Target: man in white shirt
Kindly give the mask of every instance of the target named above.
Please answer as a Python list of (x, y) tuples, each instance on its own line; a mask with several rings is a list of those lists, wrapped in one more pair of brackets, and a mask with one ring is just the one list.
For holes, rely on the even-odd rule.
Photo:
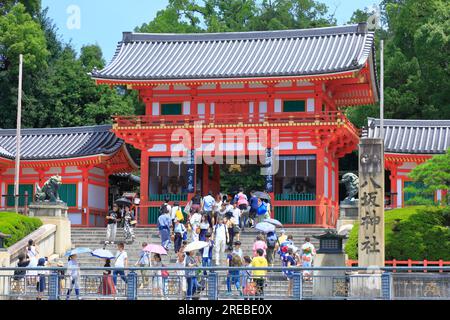
[[(124, 243), (120, 243), (117, 245), (118, 249), (118, 250), (116, 254), (114, 265), (115, 268), (127, 268), (128, 266), (128, 258), (127, 253), (124, 249)], [(117, 286), (117, 275), (120, 275), (121, 279), (126, 283), (127, 283), (127, 278), (126, 278), (124, 270), (114, 270), (113, 273), (113, 281), (115, 286)]]
[(221, 263), (221, 255), (224, 256), (226, 244), (228, 241), (228, 231), (226, 226), (223, 222), (223, 219), (219, 218), (217, 224), (213, 227), (212, 240), (214, 241), (215, 257), (215, 263), (218, 267)]

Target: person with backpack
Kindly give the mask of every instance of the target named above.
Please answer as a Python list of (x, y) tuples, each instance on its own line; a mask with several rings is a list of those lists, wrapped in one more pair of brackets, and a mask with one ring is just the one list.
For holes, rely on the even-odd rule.
[(212, 239), (214, 242), (214, 246), (216, 255), (215, 256), (215, 260), (216, 266), (220, 266), (221, 262), (221, 255), (223, 256), (225, 252), (226, 245), (228, 241), (229, 236), (228, 231), (226, 226), (223, 222), (223, 219), (219, 218), (218, 222), (213, 228)]
[(208, 221), (212, 227), (215, 223), (213, 213), (214, 206), (216, 202), (215, 198), (211, 195), (213, 194), (212, 191), (209, 191), (207, 195), (207, 196), (204, 197), (202, 201), (202, 210), (203, 214), (207, 215), (208, 219)]
[(266, 239), (267, 245), (266, 256), (269, 266), (272, 266), (273, 268), (274, 262), (274, 255), (276, 247), (278, 240), (277, 236), (275, 232), (269, 232), (267, 235), (267, 241)]
[(254, 195), (255, 193), (255, 191), (253, 191), (252, 190), (251, 195), (249, 202), (250, 209), (249, 210), (249, 222), (251, 226), (251, 228), (254, 228), (255, 226), (255, 222), (254, 224), (257, 214), (259, 205), (258, 202), (258, 198)]
[(266, 202), (265, 202), (260, 199), (258, 199), (258, 209), (257, 214), (256, 223), (259, 223), (268, 217), (267, 216), (268, 210)]
[(169, 250), (170, 242), (170, 230), (172, 223), (168, 207), (168, 204), (163, 204), (161, 208), (160, 209), (160, 215), (158, 218), (157, 225), (160, 235), (161, 241), (161, 245), (167, 250)]
[(256, 257), (259, 255), (257, 253), (259, 249), (263, 250), (263, 254), (264, 258), (266, 255), (267, 245), (265, 239), (264, 241), (264, 236), (260, 235), (259, 235), (256, 237), (256, 241), (254, 242), (253, 249), (253, 256)]
[(177, 254), (181, 247), (184, 235), (187, 231), (184, 225), (177, 219), (175, 219), (174, 236), (175, 234), (174, 241), (174, 250)]
[[(142, 243), (142, 248), (139, 254), (139, 258), (135, 265), (136, 266), (138, 266), (142, 268), (151, 266), (149, 253), (144, 250), (144, 248), (148, 245), (146, 241)], [(148, 280), (147, 272), (149, 272), (145, 270), (141, 270), (142, 284), (141, 282), (140, 289), (141, 289), (147, 284)]]
[(178, 201), (175, 201), (173, 206), (171, 209), (171, 214), (172, 226), (174, 229), (175, 225), (175, 220), (177, 220), (182, 223), (184, 220), (184, 216), (181, 209), (180, 205)]

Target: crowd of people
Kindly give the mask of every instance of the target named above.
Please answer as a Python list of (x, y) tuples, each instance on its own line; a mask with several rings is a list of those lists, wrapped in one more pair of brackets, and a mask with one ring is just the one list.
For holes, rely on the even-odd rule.
[[(253, 191), (248, 199), (241, 188), (233, 198), (219, 194), (215, 198), (210, 191), (203, 199), (198, 192), (186, 205), (183, 212), (179, 202), (170, 203), (168, 198), (161, 207), (157, 223), (162, 246), (169, 252), (173, 249), (176, 256), (175, 266), (182, 268), (174, 273), (180, 281), (180, 288), (185, 299), (192, 299), (206, 287), (207, 270), (200, 268), (215, 266), (240, 267), (267, 267), (274, 266), (275, 259), (279, 258), (283, 267), (312, 267), (315, 250), (308, 237), (301, 247), (296, 246), (292, 235), (287, 235), (284, 230), (258, 234), (253, 244), (251, 252), (243, 252), (240, 234), (247, 228), (254, 228), (256, 224), (270, 217), (270, 204), (269, 200), (258, 198)], [(144, 242), (134, 265), (141, 267), (160, 267), (157, 271), (140, 270), (138, 283), (140, 289), (150, 288), (153, 296), (168, 297), (169, 272), (165, 270), (161, 255), (157, 253), (150, 253), (145, 250), (148, 244)], [(237, 293), (247, 299), (263, 299), (267, 270), (229, 270), (226, 276), (226, 295), (232, 295), (233, 286)], [(104, 267), (112, 269), (103, 271), (98, 293), (105, 296), (115, 296), (119, 290), (117, 286), (119, 278), (126, 284), (128, 280), (125, 269), (129, 267), (129, 258), (125, 248), (125, 243), (119, 242), (114, 259), (105, 259)], [(124, 230), (124, 238), (134, 240), (134, 233), (133, 229), (135, 218), (132, 208), (125, 206), (121, 209), (115, 204), (107, 217), (107, 243), (114, 243), (118, 224), (122, 223)], [(63, 281), (67, 276), (70, 282), (65, 293), (68, 300), (74, 290), (76, 298), (80, 299), (80, 267), (76, 253), (68, 257), (67, 274), (60, 270), (60, 292), (63, 292)], [(39, 250), (31, 239), (24, 253), (19, 255), (18, 267), (26, 267), (65, 266), (61, 261), (56, 265), (51, 265), (46, 258), (39, 258)], [(35, 285), (38, 292), (37, 298), (41, 300), (46, 288), (46, 277), (48, 273), (44, 267), (42, 271), (29, 270), (16, 272), (14, 279), (18, 281), (25, 279)], [(209, 244), (202, 249), (194, 251), (184, 250), (189, 242), (203, 241)], [(285, 269), (284, 274), (289, 281), (288, 295), (292, 294), (293, 272)], [(306, 268), (303, 272), (303, 277), (306, 281), (311, 280), (311, 273)], [(198, 266), (198, 270), (185, 269)]]

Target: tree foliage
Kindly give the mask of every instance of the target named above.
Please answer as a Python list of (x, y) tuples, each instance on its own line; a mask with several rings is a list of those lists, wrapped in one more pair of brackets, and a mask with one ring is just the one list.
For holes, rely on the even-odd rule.
[[(420, 189), (411, 186), (409, 189), (405, 188), (405, 191), (409, 192), (416, 193), (420, 196), (422, 194), (426, 195), (431, 193), (432, 194), (438, 190), (450, 190), (450, 147), (445, 154), (435, 156), (424, 163), (417, 166), (410, 172), (409, 177), (415, 182), (425, 187)], [(447, 194), (446, 204), (450, 204), (450, 198)]]
[[(2, 9), (6, 14), (0, 18), (0, 107), (2, 114), (0, 121), (0, 128), (14, 128), (16, 122), (18, 63), (18, 57), (20, 53), (24, 54), (23, 93), (23, 101), (22, 122), (25, 127), (57, 127), (91, 125), (107, 123), (111, 123), (111, 115), (117, 114), (126, 115), (137, 113), (142, 113), (143, 108), (135, 92), (129, 92), (123, 88), (111, 88), (107, 86), (97, 86), (88, 74), (95, 68), (103, 68), (105, 63), (101, 49), (98, 45), (87, 45), (82, 47), (79, 57), (72, 47), (61, 40), (52, 21), (47, 15), (47, 9), (35, 12), (31, 15), (28, 8), (18, 1), (7, 1)], [(19, 1), (27, 4), (32, 8), (40, 8), (40, 1)]]
[(196, 32), (224, 32), (285, 29), (306, 28), (328, 26), (335, 24), (335, 18), (328, 13), (327, 5), (311, 0), (265, 0), (261, 2), (254, 0), (170, 0), (167, 9), (159, 11), (155, 19), (135, 30), (142, 32), (173, 32), (177, 33)]

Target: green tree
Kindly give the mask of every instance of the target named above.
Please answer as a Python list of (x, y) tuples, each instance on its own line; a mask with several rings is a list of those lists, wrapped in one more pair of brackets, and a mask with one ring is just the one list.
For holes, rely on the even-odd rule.
[[(419, 193), (417, 195), (433, 193), (438, 190), (450, 190), (450, 147), (445, 154), (435, 156), (424, 163), (417, 166), (410, 172), (409, 177), (415, 182), (425, 187), (420, 189), (414, 187), (406, 188), (404, 190), (408, 192)], [(450, 195), (447, 194), (446, 204), (450, 204)]]
[(105, 61), (104, 61), (102, 52), (101, 48), (97, 45), (86, 45), (81, 48), (80, 60), (84, 68), (89, 71), (92, 71), (94, 68), (101, 69), (105, 66)]
[(27, 13), (34, 17), (40, 13), (41, 7), (41, 0), (0, 0), (0, 16), (5, 15), (11, 11), (13, 7), (20, 3), (21, 4), (25, 7)]
[(24, 54), (24, 71), (33, 71), (39, 67), (46, 66), (46, 60), (49, 54), (46, 45), (46, 38), (40, 26), (26, 11), (25, 7), (20, 3), (15, 6), (5, 15), (0, 17), (0, 58), (1, 63), (0, 70), (10, 71), (15, 74), (18, 69), (19, 54)]
[(449, 72), (449, 66), (450, 44), (449, 40), (450, 30), (450, 2), (443, 0), (431, 0), (427, 1), (415, 0), (396, 1), (386, 0), (383, 4), (389, 29), (386, 47), (386, 71), (385, 75), (386, 87), (385, 99), (386, 103), (386, 116), (396, 118), (425, 118), (446, 119), (450, 118), (450, 99), (447, 93), (450, 87)]
[(24, 54), (23, 83), (23, 94), (24, 104), (28, 101), (34, 101), (33, 94), (34, 87), (38, 82), (38, 74), (47, 68), (47, 62), (49, 55), (45, 34), (42, 30), (40, 23), (34, 20), (21, 3), (20, 3), (10, 9), (6, 15), (0, 17), (0, 110), (2, 110), (2, 116), (0, 119), (0, 127), (5, 128), (15, 127), (15, 123), (17, 104), (17, 92), (18, 74), (19, 54)]

